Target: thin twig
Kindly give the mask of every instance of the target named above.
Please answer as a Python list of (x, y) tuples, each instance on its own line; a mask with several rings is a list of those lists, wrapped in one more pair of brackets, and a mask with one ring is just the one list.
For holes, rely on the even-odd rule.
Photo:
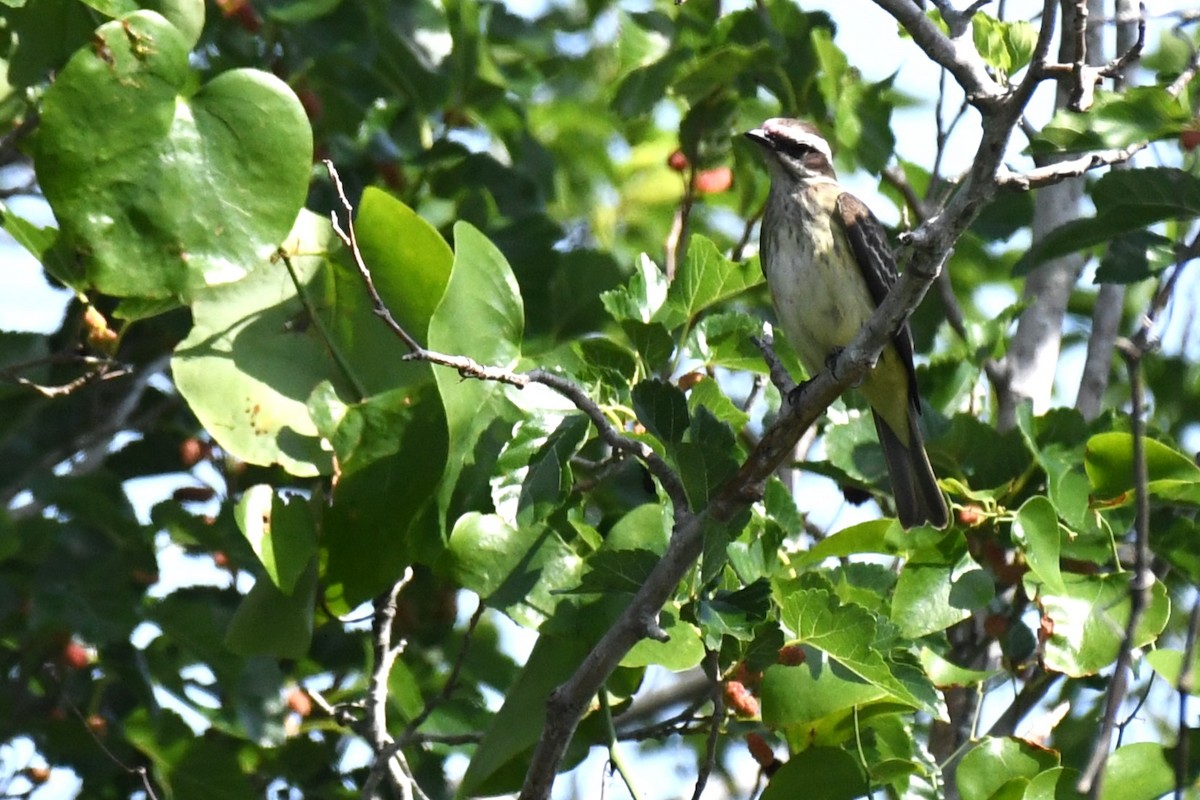
[(1195, 674), (1193, 664), (1197, 651), (1197, 641), (1200, 636), (1200, 597), (1194, 602), (1190, 616), (1181, 669), (1178, 681), (1178, 711), (1177, 740), (1175, 758), (1175, 800), (1182, 800), (1187, 784), (1189, 759), (1188, 712), (1189, 697), (1194, 689)]
[(646, 444), (623, 435), (611, 422), (597, 403), (578, 385), (559, 375), (540, 369), (522, 373), (499, 367), (484, 365), (466, 356), (440, 353), (426, 349), (396, 321), (380, 295), (358, 245), (353, 218), (353, 207), (346, 196), (341, 179), (332, 162), (325, 160), (324, 164), (331, 177), (335, 190), (346, 216), (344, 229), (334, 214), (332, 218), (335, 233), (350, 250), (355, 264), (370, 296), (374, 312), (410, 350), (404, 360), (422, 361), (455, 369), (462, 377), (496, 382), (521, 388), (533, 383), (543, 384), (568, 399), (591, 420), (603, 440), (613, 448), (639, 458), (659, 482), (677, 509), (686, 511), (688, 507), (687, 495), (679, 478), (671, 467)]
[(158, 800), (151, 783), (148, 771), (144, 766), (131, 767), (124, 763), (104, 742), (82, 712), (66, 693), (56, 677), (50, 670), (45, 670), (46, 674), (53, 680), (59, 690), (59, 699), (67, 705), (100, 750), (112, 763), (126, 773), (138, 777), (149, 800)]
[(619, 742), (614, 725), (606, 687), (602, 688), (597, 696), (599, 704), (604, 720), (608, 739), (607, 746), (610, 764), (620, 776), (631, 796), (632, 800), (641, 800), (641, 795), (629, 769), (618, 747)]
[(1155, 580), (1150, 568), (1149, 547), (1149, 518), (1148, 469), (1145, 452), (1144, 392), (1141, 371), (1142, 359), (1156, 347), (1155, 329), (1158, 316), (1167, 305), (1180, 276), (1200, 247), (1200, 232), (1180, 254), (1174, 269), (1161, 282), (1137, 331), (1129, 340), (1118, 340), (1117, 348), (1125, 360), (1130, 383), (1131, 401), (1130, 423), (1132, 440), (1135, 500), (1135, 538), (1133, 573), (1130, 583), (1130, 613), (1110, 683), (1104, 713), (1091, 756), (1077, 784), (1078, 792), (1100, 797), (1103, 787), (1103, 771), (1108, 759), (1117, 712), (1125, 697), (1136, 631), (1145, 612), (1149, 591)]
[(700, 800), (710, 776), (715, 766), (719, 738), (725, 713), (723, 685), (720, 679), (720, 669), (717, 651), (709, 650), (706, 655), (707, 672), (712, 682), (710, 692), (713, 708), (710, 727), (706, 741), (705, 756), (700, 766), (691, 800)]
[(439, 694), (429, 700), (419, 714), (408, 724), (398, 740), (402, 744), (413, 740), (419, 728), (440, 705), (449, 700), (455, 689), (469, 650), (472, 637), (486, 607), (481, 599), (475, 611), (469, 621), (463, 636), (463, 642), (452, 668)]
[(342, 375), (353, 388), (359, 400), (365, 399), (368, 393), (358, 378), (328, 329), (294, 267), (289, 254), (281, 246), (272, 257), (283, 263), (296, 291), (297, 295), (309, 319), (313, 324)]
[(402, 588), (411, 580), (413, 573), (411, 567), (375, 602), (376, 613), (372, 625), (372, 639), (374, 667), (369, 679), (366, 700), (365, 732), (375, 753), (375, 759), (362, 790), (363, 800), (375, 800), (379, 784), (385, 776), (395, 792), (406, 800), (426, 797), (413, 777), (401, 750), (393, 741), (387, 731), (386, 712), (389, 676), (396, 659), (404, 648), (403, 642), (392, 645), (393, 625), (397, 610), (397, 597)]

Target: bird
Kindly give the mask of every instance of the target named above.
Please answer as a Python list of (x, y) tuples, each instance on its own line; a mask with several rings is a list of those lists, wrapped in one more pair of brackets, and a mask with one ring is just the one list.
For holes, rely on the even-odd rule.
[[(760, 258), (780, 327), (810, 375), (814, 375), (855, 336), (887, 294), (897, 277), (894, 258), (883, 226), (864, 203), (841, 186), (832, 163), (832, 148), (815, 125), (799, 119), (771, 118), (744, 135), (761, 149), (772, 181), (760, 231)], [(944, 529), (948, 522), (947, 507), (930, 464), (919, 425), (920, 401), (914, 366), (912, 333), (906, 321), (881, 352), (879, 359), (858, 387), (869, 403), (891, 481), (897, 516), (905, 529), (925, 524)]]

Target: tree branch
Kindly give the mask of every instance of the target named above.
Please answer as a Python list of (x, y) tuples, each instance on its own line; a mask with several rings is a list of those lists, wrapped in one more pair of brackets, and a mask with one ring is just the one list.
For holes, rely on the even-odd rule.
[(1136, 333), (1130, 339), (1118, 341), (1118, 349), (1126, 361), (1131, 391), (1130, 421), (1133, 449), (1132, 453), (1136, 510), (1133, 576), (1130, 588), (1130, 612), (1121, 646), (1109, 686), (1101, 728), (1097, 735), (1091, 756), (1078, 782), (1078, 792), (1100, 798), (1103, 788), (1103, 771), (1108, 759), (1117, 712), (1124, 699), (1132, 657), (1134, 636), (1145, 612), (1149, 591), (1155, 580), (1150, 564), (1149, 547), (1149, 482), (1144, 440), (1145, 436), (1144, 402), (1141, 366), (1143, 358), (1156, 348), (1155, 327), (1158, 316), (1166, 306), (1185, 267), (1200, 251), (1200, 233), (1198, 233), (1180, 255), (1173, 270), (1160, 284)]
[(568, 399), (592, 421), (602, 439), (614, 448), (639, 458), (659, 482), (677, 509), (687, 509), (688, 503), (681, 481), (669, 465), (646, 444), (625, 436), (612, 424), (597, 403), (578, 385), (561, 376), (539, 369), (523, 373), (480, 363), (466, 356), (445, 354), (426, 349), (396, 321), (379, 294), (358, 245), (353, 218), (353, 208), (346, 195), (339, 174), (330, 160), (322, 161), (331, 177), (335, 190), (346, 216), (346, 224), (343, 229), (335, 213), (330, 216), (335, 234), (351, 252), (355, 264), (371, 299), (374, 312), (410, 350), (404, 359), (426, 362), (455, 369), (462, 377), (491, 381), (522, 388), (534, 383), (545, 385)]
[(963, 25), (956, 34), (952, 28), (953, 39), (948, 37), (923, 13), (921, 8), (910, 0), (874, 0), (876, 5), (894, 17), (912, 37), (914, 41), (931, 60), (948, 70), (964, 90), (969, 102), (982, 108), (993, 105), (1006, 95), (1006, 89), (992, 78), (985, 63), (974, 46), (969, 30), (969, 25)]

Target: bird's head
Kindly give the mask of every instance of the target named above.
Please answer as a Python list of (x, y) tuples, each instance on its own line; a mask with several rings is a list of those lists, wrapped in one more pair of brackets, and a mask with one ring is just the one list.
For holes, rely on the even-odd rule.
[(759, 128), (746, 132), (745, 136), (763, 148), (766, 154), (766, 159), (773, 176), (806, 183), (823, 179), (836, 181), (836, 174), (832, 165), (832, 151), (828, 142), (813, 124), (800, 120), (785, 118), (767, 119)]

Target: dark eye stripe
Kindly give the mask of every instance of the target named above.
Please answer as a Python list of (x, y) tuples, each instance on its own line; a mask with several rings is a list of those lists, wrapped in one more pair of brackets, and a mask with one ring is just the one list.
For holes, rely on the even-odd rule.
[(806, 144), (787, 138), (776, 136), (772, 136), (772, 142), (776, 149), (785, 154), (798, 159), (802, 159), (807, 155), (817, 152), (816, 149)]

